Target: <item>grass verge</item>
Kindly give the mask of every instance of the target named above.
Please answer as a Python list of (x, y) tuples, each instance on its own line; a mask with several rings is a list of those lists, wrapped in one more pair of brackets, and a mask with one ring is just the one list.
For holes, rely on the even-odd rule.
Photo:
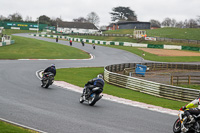
[[(96, 45), (104, 46), (109, 47), (120, 49), (130, 52), (139, 56), (141, 56), (146, 60), (156, 61), (163, 62), (199, 62), (200, 58), (200, 56), (160, 56), (146, 52), (145, 52), (141, 50), (136, 47), (122, 46), (113, 45), (109, 45), (95, 44)], [(81, 39), (81, 37), (84, 38), (84, 36), (79, 36)], [(145, 56), (142, 56), (143, 53), (145, 53)], [(73, 37), (77, 37), (75, 36), (70, 36)], [(197, 51), (192, 51), (195, 52)], [(91, 37), (93, 37), (92, 35)], [(89, 36), (88, 38), (90, 38)]]
[(0, 133), (38, 133), (38, 132), (31, 130), (26, 129), (10, 124), (3, 121), (0, 121)]
[[(200, 35), (199, 37), (200, 31), (200, 29), (196, 28), (173, 28), (167, 27), (167, 28), (151, 29), (145, 29), (147, 33), (147, 36), (156, 37), (162, 37), (169, 38), (182, 39), (199, 40), (200, 40)], [(106, 31), (103, 33), (108, 34), (133, 34), (134, 29), (121, 29), (119, 30), (114, 30)]]
[[(177, 110), (182, 106), (186, 104), (185, 102), (182, 102), (170, 100), (153, 96), (135, 91), (119, 87), (106, 83), (105, 84), (104, 89), (103, 93), (104, 93), (115, 96), (131, 100), (145, 103), (149, 104), (163, 107), (172, 109)], [(55, 80), (63, 81), (76, 85), (80, 87), (83, 87), (87, 81), (95, 77), (100, 73), (103, 73), (104, 69), (105, 68), (67, 68), (63, 69), (59, 69), (57, 70), (57, 74), (55, 78)]]
[[(3, 32), (3, 34), (9, 35), (19, 33), (36, 33), (38, 31), (25, 30), (20, 30), (8, 29), (4, 29)], [(39, 33), (40, 33), (40, 32), (39, 31)]]
[(89, 54), (76, 48), (59, 44), (50, 42), (43, 41), (35, 39), (19, 37), (17, 36), (13, 36), (13, 40), (15, 40), (15, 42), (13, 45), (9, 45), (1, 47), (0, 48), (0, 52), (1, 54), (0, 59), (85, 59), (90, 57)]

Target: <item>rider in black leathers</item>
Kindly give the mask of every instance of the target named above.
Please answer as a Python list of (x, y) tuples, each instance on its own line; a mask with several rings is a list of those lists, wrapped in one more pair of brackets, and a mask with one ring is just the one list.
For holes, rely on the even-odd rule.
[(50, 66), (44, 70), (42, 80), (45, 78), (45, 73), (50, 72), (54, 74), (54, 77), (56, 75), (56, 71), (55, 64), (51, 64), (51, 66)]
[(100, 93), (103, 91), (104, 83), (103, 77), (100, 73), (98, 76), (97, 74), (97, 77), (87, 82), (87, 85), (86, 83), (83, 91), (83, 95), (85, 93), (89, 95), (90, 91), (91, 90), (96, 87), (99, 87), (101, 92)]

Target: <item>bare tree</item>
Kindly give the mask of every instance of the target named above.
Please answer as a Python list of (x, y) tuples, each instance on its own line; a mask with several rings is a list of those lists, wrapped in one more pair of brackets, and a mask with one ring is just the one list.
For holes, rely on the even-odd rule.
[(198, 25), (200, 25), (200, 16), (197, 16), (196, 22), (197, 20)]
[(184, 22), (183, 25), (184, 23), (184, 28), (189, 28), (188, 20), (186, 18)]
[(163, 26), (170, 27), (171, 25), (171, 19), (167, 17), (167, 18), (164, 19), (162, 23)]
[(26, 16), (25, 21), (29, 22), (32, 21), (32, 17), (30, 16)]
[(59, 26), (59, 24), (63, 22), (62, 18), (61, 17), (59, 18), (52, 18), (51, 21), (51, 25), (53, 26), (57, 26), (55, 27)]
[(87, 17), (87, 21), (94, 24), (94, 25), (98, 25), (100, 21), (100, 19), (98, 15), (94, 12), (92, 12), (88, 14)]
[(0, 15), (0, 21), (1, 21), (6, 19), (7, 18), (2, 15)]
[(17, 13), (11, 14), (9, 15), (8, 18), (9, 19), (12, 21), (23, 21), (22, 17), (19, 13), (15, 12)]
[(84, 22), (82, 23), (87, 22), (88, 22), (86, 18), (82, 17), (80, 17), (76, 19), (73, 19), (74, 22)]
[(176, 21), (175, 19), (171, 19), (171, 27), (175, 27), (177, 22)]
[(178, 21), (180, 22), (177, 22), (175, 27), (180, 28), (184, 28), (184, 24), (183, 21)]
[(157, 20), (151, 19), (150, 22), (152, 27), (161, 27), (161, 23)]
[(198, 25), (196, 20), (192, 19), (191, 18), (188, 22), (189, 26), (189, 28), (197, 28), (197, 24)]

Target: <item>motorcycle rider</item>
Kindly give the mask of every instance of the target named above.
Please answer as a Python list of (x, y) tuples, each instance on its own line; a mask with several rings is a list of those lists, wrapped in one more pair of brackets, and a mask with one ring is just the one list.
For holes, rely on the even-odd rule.
[(42, 80), (43, 81), (45, 77), (45, 73), (48, 72), (50, 72), (54, 74), (55, 77), (56, 75), (56, 71), (55, 64), (50, 64), (52, 65), (48, 67), (44, 70)]
[(87, 82), (87, 84), (85, 84), (85, 86), (83, 90), (83, 95), (86, 94), (87, 96), (90, 95), (90, 90), (91, 90), (96, 87), (99, 87), (102, 93), (104, 85), (103, 75), (99, 74), (98, 73), (97, 77), (92, 79)]
[[(188, 104), (182, 107), (182, 110), (184, 110), (184, 113), (186, 117), (187, 117), (189, 121), (188, 120), (189, 125), (190, 123), (194, 123), (195, 121), (194, 117), (191, 115), (195, 114), (193, 115), (199, 115), (200, 113), (200, 94), (199, 97), (198, 97), (194, 100)], [(182, 126), (182, 130), (189, 130), (185, 128), (183, 124)], [(197, 105), (199, 106), (195, 108), (195, 105)]]

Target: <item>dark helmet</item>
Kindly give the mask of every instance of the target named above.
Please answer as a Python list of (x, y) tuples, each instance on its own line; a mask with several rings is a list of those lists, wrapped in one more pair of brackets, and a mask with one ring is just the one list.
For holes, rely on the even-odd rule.
[(51, 67), (55, 67), (55, 64), (51, 64)]

